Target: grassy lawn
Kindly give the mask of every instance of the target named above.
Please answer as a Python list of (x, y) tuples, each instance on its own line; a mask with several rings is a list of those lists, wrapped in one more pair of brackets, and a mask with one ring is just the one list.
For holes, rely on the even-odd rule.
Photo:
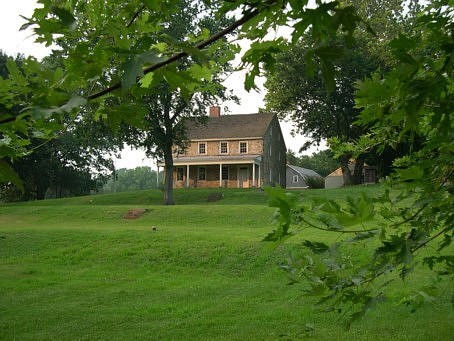
[[(409, 340), (449, 340), (454, 336), (453, 313), (448, 297), (443, 297), (433, 305), (426, 306), (412, 314), (404, 307), (390, 300), (368, 314), (365, 319), (346, 332), (338, 315), (317, 312), (311, 300), (301, 295), (301, 287), (287, 285), (286, 277), (277, 265), (285, 260), (294, 240), (275, 249), (260, 241), (273, 227), (272, 216), (274, 209), (267, 207), (265, 193), (255, 190), (227, 190), (222, 201), (207, 203), (208, 190), (181, 190), (174, 193), (178, 205), (171, 207), (161, 206), (161, 192), (147, 191), (14, 204), (0, 206), (0, 340), (97, 339), (244, 340), (305, 339), (305, 324), (314, 325), (313, 339), (354, 340), (376, 339)], [(297, 192), (303, 198), (309, 196), (329, 197), (338, 200), (358, 192), (358, 188), (345, 190), (324, 190)], [(411, 290), (415, 283), (425, 280), (425, 270), (419, 270), (410, 281), (396, 283), (391, 289), (390, 295), (396, 297)], [(130, 208), (147, 208), (147, 212), (139, 219), (127, 220), (122, 217)], [(380, 188), (375, 186), (363, 189), (372, 193), (380, 192)], [(318, 231), (304, 237), (314, 237)]]

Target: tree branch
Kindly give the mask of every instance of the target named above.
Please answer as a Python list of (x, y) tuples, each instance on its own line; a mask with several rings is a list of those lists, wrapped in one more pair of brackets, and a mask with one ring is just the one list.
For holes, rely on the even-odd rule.
[[(228, 34), (232, 32), (259, 14), (260, 10), (256, 8), (256, 9), (250, 11), (243, 15), (244, 16), (223, 30), (213, 35), (204, 41), (199, 43), (194, 47), (200, 50), (208, 46), (217, 41)], [(154, 71), (172, 63), (189, 55), (187, 52), (182, 51), (182, 52), (177, 53), (165, 60), (161, 62), (155, 64), (148, 67), (143, 70), (144, 75)], [(121, 82), (118, 82), (109, 87), (91, 95), (87, 97), (88, 100), (92, 100), (103, 96), (120, 88), (121, 86)], [(270, 5), (275, 2), (270, 2), (269, 7)]]
[(141, 13), (145, 8), (147, 6), (143, 5), (142, 5), (140, 9), (136, 12), (126, 26), (128, 28), (132, 25), (135, 20)]
[(329, 229), (323, 228), (311, 223), (306, 220), (302, 218), (302, 221), (311, 227), (316, 229), (329, 232), (346, 233), (355, 233), (374, 232), (379, 230), (377, 229), (372, 229), (354, 230), (339, 230)]
[(413, 249), (412, 248), (411, 252), (414, 253), (419, 249), (425, 246), (429, 243), (435, 239), (448, 231), (453, 228), (451, 226), (447, 226), (447, 227), (435, 234), (425, 241), (418, 245)]
[[(267, 5), (261, 8), (262, 9), (255, 8), (247, 12), (238, 20), (223, 30), (213, 35), (204, 41), (199, 43), (194, 47), (200, 50), (212, 44), (235, 30), (253, 18), (260, 14), (263, 9), (273, 5), (275, 1), (267, 1)], [(165, 60), (148, 67), (143, 70), (144, 75), (159, 69), (189, 55), (184, 51), (177, 53)], [(117, 82), (107, 88), (88, 96), (86, 100), (92, 100), (96, 99), (121, 88), (121, 82)], [(142, 6), (134, 15), (127, 25), (128, 28), (138, 16), (145, 6)], [(0, 120), (0, 124), (10, 123), (16, 120), (16, 115), (5, 119)]]

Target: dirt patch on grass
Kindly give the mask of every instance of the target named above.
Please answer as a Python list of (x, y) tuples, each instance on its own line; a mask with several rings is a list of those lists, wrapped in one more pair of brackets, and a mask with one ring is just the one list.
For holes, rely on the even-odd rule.
[(133, 209), (128, 210), (128, 212), (123, 215), (123, 218), (126, 219), (136, 219), (140, 217), (146, 212), (149, 210), (147, 209), (142, 209), (137, 208)]

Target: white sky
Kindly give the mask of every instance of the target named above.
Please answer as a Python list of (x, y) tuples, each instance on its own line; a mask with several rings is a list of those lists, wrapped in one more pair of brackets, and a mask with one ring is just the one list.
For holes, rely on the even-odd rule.
[[(12, 1), (6, 0), (2, 0), (0, 15), (0, 30), (1, 34), (0, 49), (9, 55), (14, 56), (20, 53), (27, 56), (32, 55), (38, 58), (42, 58), (50, 53), (50, 50), (43, 45), (34, 43), (34, 38), (31, 31), (19, 31), (19, 29), (25, 21), (20, 16), (30, 17), (36, 4), (36, 0), (18, 0)], [(218, 103), (222, 107), (227, 106), (231, 114), (241, 114), (256, 113), (260, 107), (264, 106), (263, 100), (265, 92), (262, 85), (260, 92), (252, 91), (248, 93), (244, 89), (243, 85), (244, 81), (244, 73), (237, 72), (228, 77), (225, 83), (227, 87), (233, 90), (236, 95), (240, 98), (242, 104), (238, 105), (231, 103)], [(122, 152), (121, 159), (115, 159), (115, 164), (116, 168), (133, 168), (139, 166), (149, 166), (155, 168), (155, 164), (153, 160), (147, 158), (143, 151), (127, 148)], [(283, 132), (287, 147), (297, 152), (306, 140), (303, 136), (292, 137), (290, 133), (291, 129), (291, 124), (286, 122), (281, 122), (281, 127)], [(311, 153), (318, 149), (314, 148), (309, 151)]]

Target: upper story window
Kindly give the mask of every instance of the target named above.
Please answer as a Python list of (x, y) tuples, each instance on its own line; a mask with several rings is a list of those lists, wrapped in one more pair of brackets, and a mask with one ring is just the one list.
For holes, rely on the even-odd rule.
[(298, 183), (298, 175), (293, 175), (293, 183)]
[(247, 153), (247, 142), (239, 142), (239, 152), (242, 154)]
[(201, 154), (206, 154), (206, 143), (204, 142), (199, 142), (198, 147), (198, 153)]
[(220, 154), (227, 154), (228, 152), (228, 142), (220, 142)]

